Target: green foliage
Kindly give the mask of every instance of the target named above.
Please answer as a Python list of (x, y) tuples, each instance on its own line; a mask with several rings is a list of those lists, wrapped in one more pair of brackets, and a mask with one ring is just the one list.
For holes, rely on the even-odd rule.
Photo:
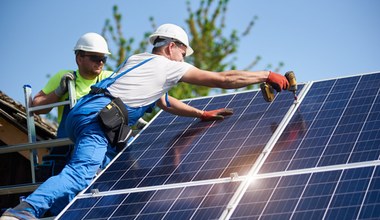
[[(251, 30), (258, 18), (256, 15), (249, 21), (245, 30), (241, 32), (234, 29), (229, 33), (227, 33), (225, 24), (227, 11), (229, 0), (201, 0), (197, 9), (192, 9), (190, 0), (186, 0), (188, 17), (185, 21), (187, 26), (188, 33), (191, 47), (196, 51), (192, 56), (186, 58), (186, 62), (191, 63), (198, 68), (218, 72), (231, 69), (236, 69), (235, 61), (239, 43), (241, 38), (249, 35)], [(106, 69), (113, 70), (118, 66), (128, 57), (136, 53), (146, 52), (148, 44), (147, 38), (157, 28), (153, 17), (149, 18), (151, 25), (152, 31), (148, 31), (143, 34), (143, 40), (135, 46), (135, 39), (132, 37), (126, 38), (123, 33), (121, 24), (122, 16), (116, 5), (113, 8), (113, 24), (111, 24), (111, 20), (107, 19), (103, 28), (102, 35), (106, 38), (108, 42), (112, 41), (117, 46), (117, 52), (113, 52), (110, 48), (112, 54), (109, 58), (116, 64), (114, 68), (107, 63)], [(169, 94), (178, 99), (184, 99), (208, 95), (211, 89), (207, 87), (191, 85), (186, 83), (180, 83), (170, 90)], [(248, 66), (245, 70), (250, 70), (260, 61), (261, 57), (257, 56)], [(151, 118), (157, 112), (155, 111), (147, 118)], [(244, 89), (253, 89), (252, 85)], [(226, 92), (224, 89), (219, 92)], [(282, 62), (279, 67), (282, 67)]]
[[(234, 62), (237, 57), (227, 60), (227, 58), (236, 54), (240, 38), (248, 35), (258, 16), (256, 16), (248, 23), (247, 27), (240, 36), (238, 30), (232, 30), (230, 34), (226, 34), (226, 27), (225, 23), (227, 10), (228, 0), (201, 0), (199, 6), (196, 10), (192, 10), (190, 1), (186, 1), (188, 16), (186, 22), (188, 26), (190, 43), (195, 52), (192, 56), (186, 58), (186, 61), (194, 65), (199, 68), (217, 72), (229, 69), (236, 69)], [(153, 17), (149, 18), (151, 23), (152, 31), (148, 31), (143, 34), (143, 40), (137, 45), (137, 49), (133, 49), (135, 40), (133, 37), (126, 38), (123, 33), (121, 24), (122, 16), (116, 5), (113, 8), (113, 24), (111, 24), (111, 20), (107, 19), (103, 28), (102, 34), (110, 43), (110, 39), (116, 46), (117, 52), (111, 51), (110, 60), (113, 60), (118, 67), (126, 58), (134, 54), (147, 51), (148, 37), (156, 27)], [(184, 83), (180, 83), (169, 92), (170, 95), (179, 99), (183, 99), (208, 95), (210, 88), (206, 87), (191, 85)], [(116, 69), (109, 64), (105, 67), (110, 70)]]
[[(142, 40), (139, 44), (136, 49), (133, 49), (135, 40), (133, 37), (126, 38), (123, 33), (122, 26), (122, 14), (118, 10), (118, 6), (114, 5), (113, 8), (113, 20), (114, 24), (111, 24), (111, 19), (106, 19), (105, 23), (103, 27), (102, 34), (109, 44), (111, 40), (116, 46), (116, 52), (110, 48), (111, 54), (108, 58), (115, 63), (115, 66), (111, 66), (108, 62), (106, 65), (106, 69), (111, 70), (115, 70), (115, 67), (119, 66), (126, 58), (134, 54), (144, 52), (146, 51), (148, 44), (147, 40)], [(143, 39), (147, 39), (151, 32), (147, 32), (143, 34)]]
[[(249, 23), (245, 31), (239, 37), (239, 32), (236, 30), (232, 30), (231, 33), (226, 33), (226, 25), (225, 23), (227, 10), (228, 0), (204, 0), (200, 1), (199, 7), (194, 11), (191, 6), (191, 1), (187, 0), (186, 2), (188, 15), (189, 15), (186, 21), (189, 31), (189, 37), (191, 40), (191, 47), (196, 51), (187, 61), (194, 64), (196, 67), (207, 70), (219, 72), (229, 69), (237, 69), (234, 62), (236, 59), (235, 54), (236, 54), (240, 38), (248, 35), (255, 22), (258, 18), (255, 16)], [(188, 94), (182, 94), (186, 96), (180, 98), (188, 98), (208, 95), (210, 88), (206, 87), (189, 85), (184, 85), (178, 84), (176, 88), (172, 89), (170, 94), (174, 96), (175, 89), (183, 89), (184, 86), (193, 91)], [(227, 58), (232, 57), (231, 60)]]

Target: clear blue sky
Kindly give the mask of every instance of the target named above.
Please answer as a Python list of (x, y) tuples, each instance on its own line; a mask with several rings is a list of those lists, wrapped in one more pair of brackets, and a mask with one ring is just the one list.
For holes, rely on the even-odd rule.
[[(230, 0), (226, 20), (228, 30), (236, 29), (242, 32), (251, 18), (256, 15), (259, 17), (250, 35), (241, 41), (236, 62), (239, 68), (245, 68), (256, 56), (260, 55), (262, 59), (255, 69), (264, 69), (269, 62), (275, 65), (279, 62), (285, 63), (282, 71), (292, 70), (296, 73), (298, 82), (304, 82), (377, 71), (380, 71), (380, 0), (268, 0), (264, 1), (252, 0)], [(134, 37), (140, 42), (143, 32), (150, 30), (149, 16), (153, 16), (157, 24), (174, 23), (186, 28), (185, 21), (187, 14), (185, 0), (164, 0), (160, 1), (150, 0), (129, 1), (105, 0), (66, 0), (62, 1), (40, 0), (0, 0), (0, 49), (2, 53), (0, 61), (1, 69), (0, 90), (24, 105), (23, 84), (32, 85), (34, 95), (47, 83), (47, 74), (53, 74), (62, 69), (76, 69), (73, 48), (78, 38), (86, 32), (101, 32), (105, 19), (112, 17), (112, 6), (117, 4), (123, 15), (123, 26), (125, 35)], [(199, 5), (199, 0), (192, 0), (193, 9)], [(116, 47), (110, 45), (111, 49)]]

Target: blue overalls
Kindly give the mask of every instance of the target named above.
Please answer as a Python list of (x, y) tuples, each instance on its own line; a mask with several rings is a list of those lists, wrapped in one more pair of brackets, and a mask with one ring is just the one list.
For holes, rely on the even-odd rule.
[[(67, 133), (69, 137), (75, 144), (71, 158), (60, 174), (56, 176), (51, 177), (47, 180), (30, 195), (24, 200), (35, 208), (35, 217), (41, 217), (54, 204), (54, 210), (49, 210), (54, 214), (58, 214), (74, 197), (91, 183), (99, 168), (104, 168), (114, 157), (116, 153), (113, 147), (109, 144), (107, 139), (98, 122), (97, 113), (112, 100), (104, 94), (88, 94), (80, 99), (67, 116), (65, 124)], [(138, 119), (143, 116), (146, 111), (154, 107), (155, 102), (147, 106), (136, 108), (126, 106), (128, 111), (128, 125), (134, 125)], [(109, 77), (96, 84), (95, 87), (106, 89), (120, 77), (135, 68), (154, 58), (151, 58), (144, 61), (112, 78), (113, 74)], [(57, 204), (63, 204), (59, 209)]]

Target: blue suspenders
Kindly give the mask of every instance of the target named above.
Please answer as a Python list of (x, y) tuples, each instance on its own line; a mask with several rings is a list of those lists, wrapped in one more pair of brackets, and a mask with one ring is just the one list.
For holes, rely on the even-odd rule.
[[(95, 93), (95, 94), (99, 93), (103, 93), (106, 95), (111, 96), (107, 90), (108, 87), (114, 83), (117, 79), (134, 69), (140, 66), (153, 59), (154, 57), (147, 59), (132, 67), (128, 69), (123, 72), (112, 78), (112, 76), (128, 61), (126, 60), (118, 67), (116, 71), (112, 73), (109, 77), (96, 84), (93, 86), (92, 87), (91, 93)], [(171, 107), (168, 96), (168, 93), (166, 93), (165, 96), (165, 100), (167, 104), (168, 107)]]
[(110, 75), (110, 76), (103, 80), (98, 83), (96, 83), (93, 87), (101, 89), (105, 92), (108, 87), (114, 83), (117, 79), (134, 69), (140, 66), (153, 59), (154, 57), (147, 59), (132, 67), (119, 74), (114, 77), (112, 77), (120, 68), (123, 64), (125, 64), (127, 60), (121, 65), (119, 66), (117, 70)]

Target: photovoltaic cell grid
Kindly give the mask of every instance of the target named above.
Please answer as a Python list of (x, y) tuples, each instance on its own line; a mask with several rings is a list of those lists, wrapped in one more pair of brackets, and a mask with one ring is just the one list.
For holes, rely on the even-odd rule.
[(194, 186), (133, 193), (129, 194), (123, 194), (81, 199), (72, 205), (69, 210), (65, 212), (61, 219), (106, 219), (110, 218), (115, 219), (189, 219), (217, 219), (226, 207), (228, 202), (231, 198), (240, 182), (233, 183), (228, 183), (212, 184), (200, 186)]
[(369, 74), (365, 75), (318, 82), (314, 83), (291, 120), (261, 169), (260, 173), (265, 173), (325, 166), (375, 160), (379, 160), (380, 150), (380, 99), (379, 95), (380, 85), (380, 74)]
[[(199, 108), (212, 109), (223, 107), (233, 107), (236, 113), (226, 120), (218, 122), (201, 122), (188, 118), (178, 118), (168, 114), (161, 114), (111, 166), (92, 186), (102, 192), (135, 187), (163, 185), (167, 187), (158, 190), (110, 195), (78, 198), (59, 219), (218, 219), (241, 182), (235, 182), (173, 187), (166, 184), (192, 182), (200, 180), (228, 177), (231, 172), (237, 172), (241, 176), (246, 174), (289, 108), (293, 97), (287, 93), (283, 93), (271, 104), (263, 102), (260, 94), (250, 92), (205, 99), (191, 100), (189, 104)], [(359, 76), (318, 82), (314, 82), (263, 166), (259, 173), (266, 174), (275, 172), (360, 162), (379, 160), (379, 80), (380, 74), (370, 74)], [(233, 212), (231, 219), (361, 219), (380, 219), (380, 176), (379, 168), (375, 166), (330, 170), (309, 171), (311, 173), (286, 175), (279, 173), (273, 177), (259, 178), (253, 181)], [(247, 151), (250, 156), (245, 160)], [(227, 154), (234, 151), (233, 156)]]
[[(273, 103), (265, 103), (260, 92), (254, 91), (210, 98), (190, 100), (189, 104), (197, 108), (209, 110), (226, 107), (234, 109), (234, 114), (222, 121), (212, 122), (201, 122), (197, 119), (178, 117), (162, 112), (141, 134), (126, 151), (122, 153), (85, 193), (90, 193), (90, 189), (97, 189), (101, 192), (139, 187), (188, 182), (228, 177), (234, 172), (243, 177), (247, 173), (287, 111), (293, 102), (293, 95), (289, 93), (281, 93)], [(132, 202), (130, 198), (138, 198), (141, 193), (114, 195), (77, 199), (64, 214), (60, 219), (93, 219), (116, 218), (126, 219), (135, 217), (144, 218), (161, 218), (164, 212), (152, 204), (163, 202), (152, 196), (140, 203)], [(186, 204), (183, 208), (188, 211), (176, 211), (173, 199), (169, 214), (164, 214), (169, 220), (173, 217), (181, 219), (189, 217), (189, 213), (197, 219), (209, 218), (213, 216), (218, 217), (226, 207), (234, 192), (227, 189), (235, 189), (240, 182), (226, 184), (220, 184), (201, 186), (192, 186), (198, 190), (203, 187), (217, 189), (220, 195), (210, 196), (209, 192), (201, 194), (199, 205), (186, 202), (180, 204)], [(126, 206), (121, 204), (131, 204), (128, 208), (132, 213), (114, 213), (115, 207), (121, 207), (120, 212), (125, 212)], [(150, 193), (164, 192), (173, 194), (177, 189), (165, 189)], [(155, 213), (141, 205), (146, 203), (156, 209)], [(180, 201), (189, 199), (181, 194)], [(113, 206), (107, 201), (114, 201)], [(181, 190), (188, 189), (181, 186)]]
[(87, 192), (94, 188), (102, 192), (106, 191), (169, 184), (230, 177), (231, 173), (236, 173), (240, 176), (246, 175), (274, 131), (293, 102), (292, 93), (284, 93), (272, 104), (264, 102), (261, 93), (255, 91), (189, 101), (189, 105), (202, 109), (211, 110), (221, 108), (233, 108), (234, 114), (222, 121), (210, 122), (202, 122), (198, 119), (177, 117), (167, 113), (163, 113), (155, 119), (115, 162), (101, 175)]
[(306, 174), (253, 180), (230, 219), (334, 219), (380, 219), (380, 168), (371, 166), (373, 167), (368, 167)]
[[(349, 165), (355, 163), (380, 160), (380, 148), (380, 74), (369, 74), (360, 76), (350, 77), (313, 83), (310, 89), (266, 160), (259, 173), (263, 174), (319, 167), (320, 168), (344, 164)], [(375, 161), (372, 166), (331, 171), (315, 172), (304, 174), (287, 175), (279, 173), (277, 177), (259, 179), (253, 180), (230, 219), (372, 219), (380, 219), (380, 171)]]

